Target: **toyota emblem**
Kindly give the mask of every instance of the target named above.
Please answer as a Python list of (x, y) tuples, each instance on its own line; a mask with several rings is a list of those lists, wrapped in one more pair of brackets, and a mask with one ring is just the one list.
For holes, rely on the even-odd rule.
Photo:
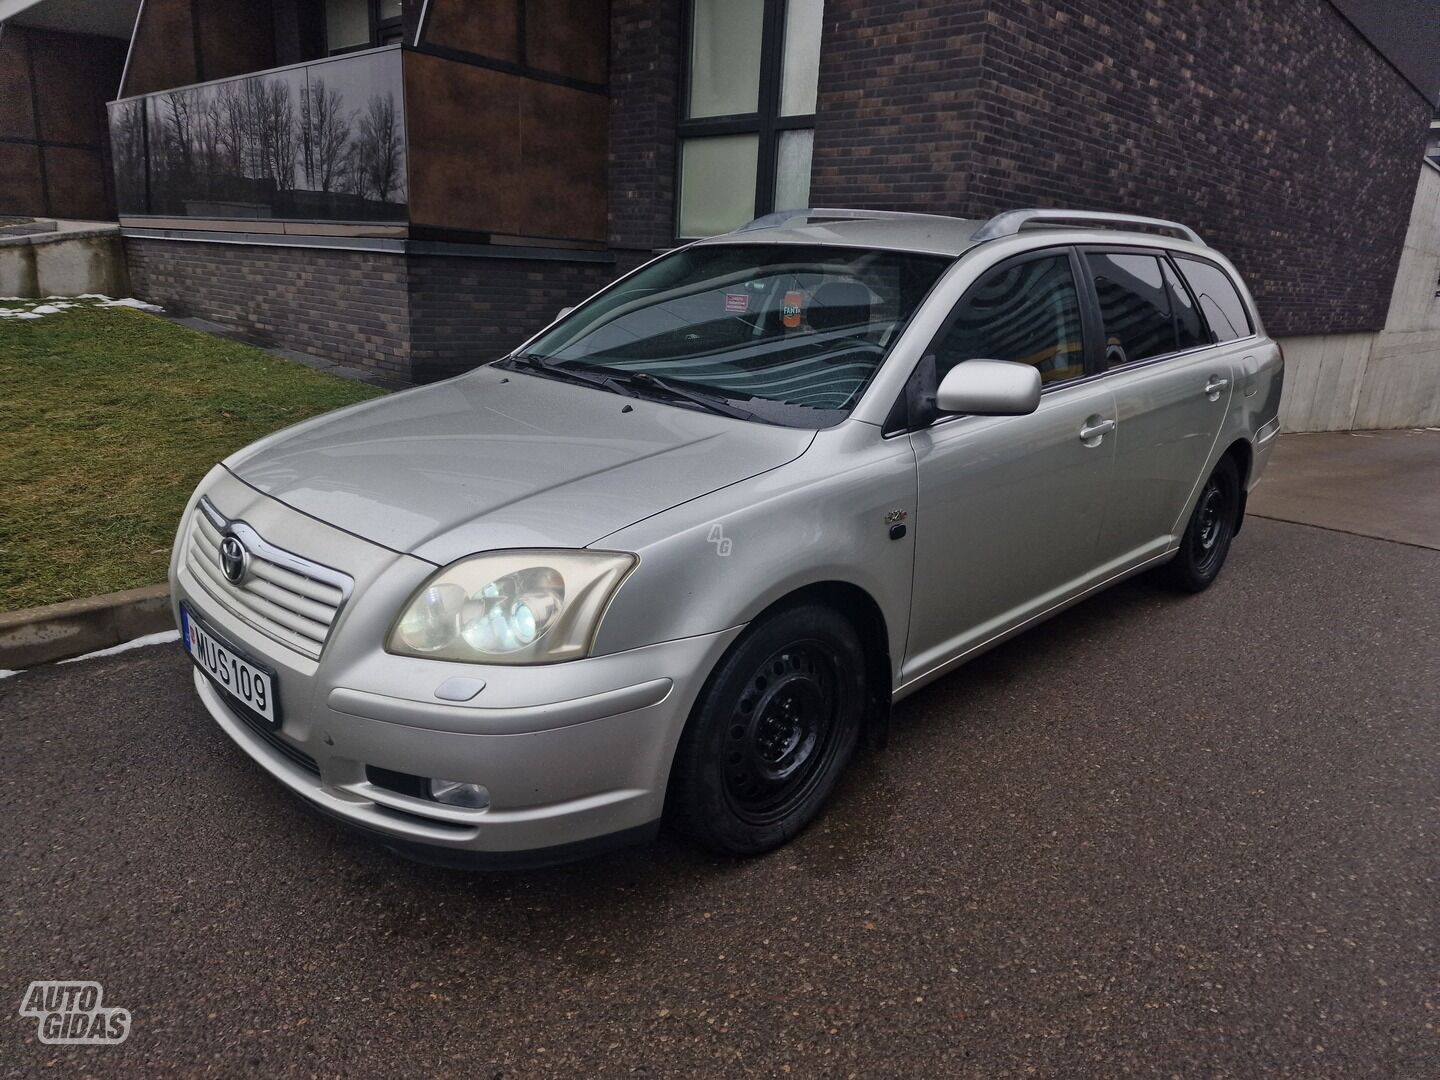
[(241, 584), (247, 574), (249, 559), (249, 553), (241, 541), (233, 535), (227, 535), (222, 540), (220, 546), (220, 559), (222, 572), (227, 580), (235, 585)]

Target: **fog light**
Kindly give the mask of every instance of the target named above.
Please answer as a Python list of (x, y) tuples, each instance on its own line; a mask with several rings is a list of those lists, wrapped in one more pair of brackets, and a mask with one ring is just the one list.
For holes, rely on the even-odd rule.
[(439, 779), (430, 779), (429, 784), (430, 795), (437, 802), (459, 807), (477, 809), (488, 807), (490, 800), (488, 790), (479, 784)]

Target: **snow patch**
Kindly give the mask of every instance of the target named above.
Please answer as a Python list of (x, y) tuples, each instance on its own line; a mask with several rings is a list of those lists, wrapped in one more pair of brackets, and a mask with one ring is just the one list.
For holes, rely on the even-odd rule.
[(34, 319), (56, 314), (75, 308), (127, 308), (151, 312), (163, 312), (162, 307), (132, 297), (113, 299), (103, 294), (82, 294), (75, 297), (48, 297), (43, 301), (32, 298), (0, 297), (0, 303), (19, 305), (14, 307), (0, 306), (0, 319)]
[(64, 664), (108, 656), (139, 648), (179, 641), (179, 630), (168, 630), (140, 637), (124, 643), (58, 662)]
[(163, 311), (162, 307), (133, 298), (99, 300), (95, 306), (100, 307), (124, 307), (155, 312)]
[[(168, 630), (144, 636), (110, 647), (68, 659), (58, 661), (57, 664), (66, 664), (114, 655), (135, 649), (179, 641), (179, 630)], [(0, 669), (0, 680), (21, 674), (23, 670)]]

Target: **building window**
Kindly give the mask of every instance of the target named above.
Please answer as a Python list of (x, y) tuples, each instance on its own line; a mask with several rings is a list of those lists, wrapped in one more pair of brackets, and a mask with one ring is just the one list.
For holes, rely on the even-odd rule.
[(688, 7), (688, 44), (684, 100), (680, 127), (677, 237), (694, 238), (728, 231), (753, 218), (780, 209), (798, 209), (808, 206), (815, 116), (823, 0), (690, 0)]
[(325, 0), (326, 50), (330, 55), (397, 42), (402, 38), (401, 0)]

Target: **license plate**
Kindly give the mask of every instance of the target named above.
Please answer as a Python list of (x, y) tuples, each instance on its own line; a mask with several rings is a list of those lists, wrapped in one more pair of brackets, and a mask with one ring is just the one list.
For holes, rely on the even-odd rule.
[(273, 725), (279, 725), (279, 714), (275, 678), (271, 672), (250, 660), (223, 639), (211, 631), (182, 604), (180, 609), (182, 638), (186, 650), (194, 661), (218, 688)]

